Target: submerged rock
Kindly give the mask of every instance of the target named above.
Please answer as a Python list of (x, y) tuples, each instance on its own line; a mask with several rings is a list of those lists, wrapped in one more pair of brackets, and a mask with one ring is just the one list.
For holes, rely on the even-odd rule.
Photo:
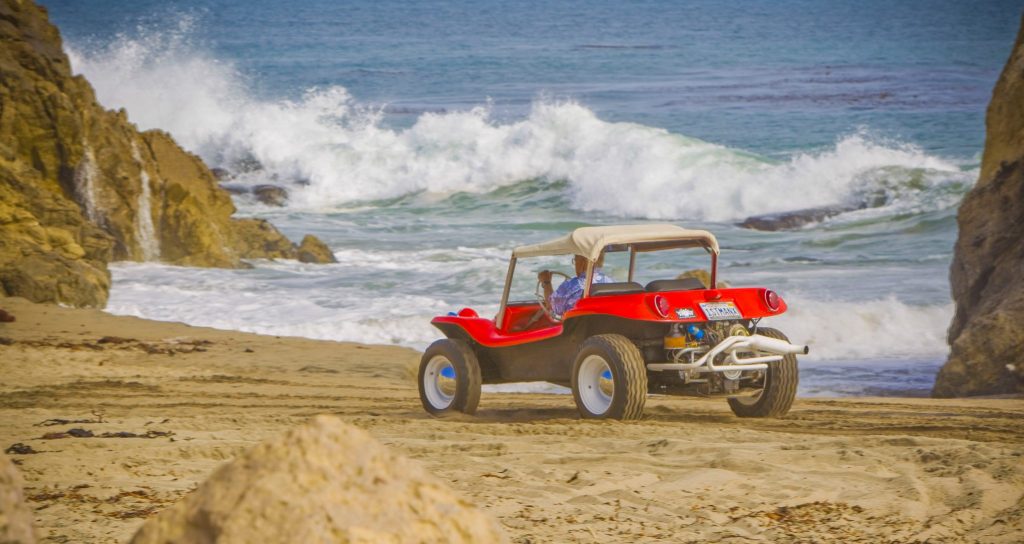
[(263, 185), (258, 185), (253, 188), (252, 192), (257, 200), (265, 205), (281, 207), (286, 205), (289, 197), (287, 190), (281, 187), (274, 185), (265, 184)]
[(307, 424), (256, 446), (217, 470), (190, 495), (146, 522), (132, 539), (133, 544), (203, 542), (235, 543), (352, 542), (435, 542), (466, 543), (507, 541), (497, 523), (416, 463), (388, 449), (364, 431), (331, 416), (318, 416)]
[(32, 544), (37, 541), (33, 523), (33, 516), (32, 511), (25, 502), (22, 479), (15, 466), (6, 456), (0, 455), (0, 543), (23, 544)]
[(210, 169), (211, 173), (217, 181), (221, 182), (225, 181), (229, 181), (235, 178), (235, 175), (230, 171), (224, 168), (218, 167), (214, 167)]
[(221, 183), (220, 187), (232, 195), (243, 195), (250, 194), (251, 190), (247, 186), (238, 184), (230, 183)]
[(809, 224), (817, 223), (834, 216), (868, 207), (867, 202), (854, 206), (828, 206), (771, 214), (762, 215), (749, 217), (737, 225), (741, 227), (755, 230), (770, 231), (786, 230), (799, 228)]
[(337, 263), (337, 260), (329, 247), (323, 242), (313, 235), (306, 235), (302, 240), (298, 248), (298, 261), (306, 263), (317, 263), (322, 264)]
[(976, 185), (964, 198), (958, 211), (959, 232), (950, 273), (952, 293), (956, 306), (956, 313), (947, 335), (951, 350), (949, 359), (939, 371), (932, 394), (939, 397), (1000, 394), (1024, 392), (1024, 292), (1024, 17), (1022, 22), (1013, 51), (995, 87), (986, 118), (986, 139), (979, 180)]

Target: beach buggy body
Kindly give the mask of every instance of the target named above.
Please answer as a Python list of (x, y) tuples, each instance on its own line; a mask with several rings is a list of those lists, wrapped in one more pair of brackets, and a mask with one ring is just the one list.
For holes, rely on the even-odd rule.
[[(786, 312), (786, 304), (775, 292), (761, 287), (717, 288), (718, 243), (712, 233), (665, 224), (582, 227), (559, 239), (513, 249), (497, 316), (493, 319), (482, 317), (470, 308), (431, 320), (447, 337), (433, 343), (422, 356), (418, 378), (420, 396), (425, 410), (436, 415), (452, 412), (475, 413), (483, 384), (519, 382), (549, 382), (569, 387), (583, 418), (637, 419), (641, 416), (648, 393), (725, 397), (735, 414), (742, 417), (776, 417), (788, 412), (796, 392), (798, 376), (796, 355), (808, 353), (807, 346), (791, 344), (782, 332), (761, 325), (761, 320)], [(535, 300), (513, 302), (508, 299), (518, 264), (522, 259), (579, 254), (588, 260), (583, 295), (574, 307), (561, 316), (554, 315), (538, 284)], [(635, 281), (638, 261), (650, 252), (703, 250), (710, 261), (710, 285), (694, 277), (657, 279), (642, 285)], [(592, 283), (596, 263), (604, 255), (622, 252), (628, 257), (628, 277), (620, 283)]]

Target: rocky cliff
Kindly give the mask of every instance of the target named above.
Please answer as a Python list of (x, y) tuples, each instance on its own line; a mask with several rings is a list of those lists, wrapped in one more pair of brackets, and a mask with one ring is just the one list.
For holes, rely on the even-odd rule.
[(106, 264), (111, 260), (156, 260), (188, 266), (239, 267), (243, 258), (297, 258), (297, 248), (267, 222), (232, 218), (235, 207), (202, 160), (179, 147), (168, 134), (158, 131), (139, 132), (123, 111), (108, 111), (98, 104), (92, 86), (81, 76), (73, 76), (58, 31), (48, 20), (46, 9), (26, 0), (0, 0), (0, 295), (22, 296), (39, 302), (57, 302), (80, 306), (102, 306), (106, 300), (110, 282)]
[(986, 116), (986, 139), (979, 181), (963, 200), (958, 213), (959, 234), (950, 275), (956, 313), (949, 330), (950, 357), (939, 373), (932, 395), (944, 397), (1024, 392), (1024, 293), (1024, 18), (1010, 57), (996, 85)]

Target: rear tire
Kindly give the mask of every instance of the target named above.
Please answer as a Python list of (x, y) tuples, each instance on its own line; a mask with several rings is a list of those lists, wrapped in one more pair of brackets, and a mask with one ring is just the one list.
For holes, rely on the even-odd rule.
[(481, 392), (481, 373), (477, 357), (467, 342), (456, 339), (440, 339), (431, 344), (422, 356), (418, 376), (419, 393), (422, 404), (426, 411), (435, 416), (455, 412), (475, 414), (479, 401)]
[(583, 419), (608, 419), (629, 420), (638, 419), (642, 416), (648, 388), (646, 369), (642, 355), (636, 346), (626, 337), (616, 334), (590, 336), (582, 345), (574, 363), (571, 383), (574, 399)]
[[(761, 392), (751, 397), (736, 397), (728, 399), (729, 406), (737, 417), (780, 417), (786, 414), (791, 407), (795, 397), (798, 383), (798, 366), (796, 356), (791, 354), (783, 356), (782, 360), (768, 365), (765, 378), (765, 386)], [(767, 328), (757, 328), (757, 334), (772, 338), (788, 341), (787, 336), (777, 329)]]

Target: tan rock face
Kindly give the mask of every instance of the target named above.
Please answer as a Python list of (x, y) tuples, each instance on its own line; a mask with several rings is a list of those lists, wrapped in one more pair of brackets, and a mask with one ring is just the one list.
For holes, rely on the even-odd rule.
[(322, 264), (331, 263), (336, 263), (337, 260), (329, 247), (319, 239), (312, 235), (306, 235), (302, 240), (298, 248), (298, 260), (305, 263), (318, 263)]
[[(675, 279), (680, 279), (693, 278), (698, 279), (703, 284), (705, 288), (708, 288), (711, 280), (709, 271), (705, 269), (693, 269), (680, 273)], [(720, 289), (729, 288), (730, 286), (728, 283), (719, 279), (716, 287)]]
[(444, 483), (427, 473), (420, 465), (387, 449), (368, 434), (331, 416), (318, 416), (307, 424), (257, 446), (221, 468), (183, 500), (147, 521), (131, 541), (136, 544), (201, 542), (236, 543), (365, 543), (394, 542), (494, 543), (507, 541), (495, 521), (453, 493)]
[(265, 220), (253, 218), (234, 219), (235, 245), (236, 250), (243, 258), (260, 259), (285, 258), (296, 259), (296, 248), (287, 238), (278, 232), (274, 226)]
[(35, 301), (62, 303), (78, 306), (100, 307), (106, 303), (110, 280), (106, 265), (112, 254), (113, 241), (109, 235), (85, 219), (74, 202), (42, 187), (44, 181), (36, 170), (9, 156), (0, 158), (0, 294), (23, 296)]
[(33, 524), (33, 517), (32, 512), (25, 502), (21, 477), (13, 463), (5, 455), (0, 455), (0, 543), (9, 544), (32, 544), (36, 542), (36, 536)]
[(966, 195), (958, 211), (959, 234), (950, 275), (956, 314), (949, 330), (950, 358), (940, 371), (932, 395), (944, 397), (1024, 392), (1024, 284), (1024, 18), (1022, 26), (1009, 60), (994, 90), (986, 119), (987, 135), (980, 178), (976, 186)]
[(108, 260), (160, 260), (180, 265), (234, 267), (252, 253), (272, 257), (295, 257), (294, 245), (279, 243), (283, 236), (268, 224), (262, 230), (266, 238), (256, 239), (251, 228), (237, 233), (233, 202), (199, 158), (181, 149), (168, 135), (159, 131), (139, 132), (123, 112), (108, 111), (97, 103), (93, 89), (84, 78), (72, 75), (57, 29), (49, 23), (45, 9), (29, 1), (0, 0), (0, 196), (0, 288), (5, 293), (35, 300), (90, 306), (104, 306), (109, 288)]

